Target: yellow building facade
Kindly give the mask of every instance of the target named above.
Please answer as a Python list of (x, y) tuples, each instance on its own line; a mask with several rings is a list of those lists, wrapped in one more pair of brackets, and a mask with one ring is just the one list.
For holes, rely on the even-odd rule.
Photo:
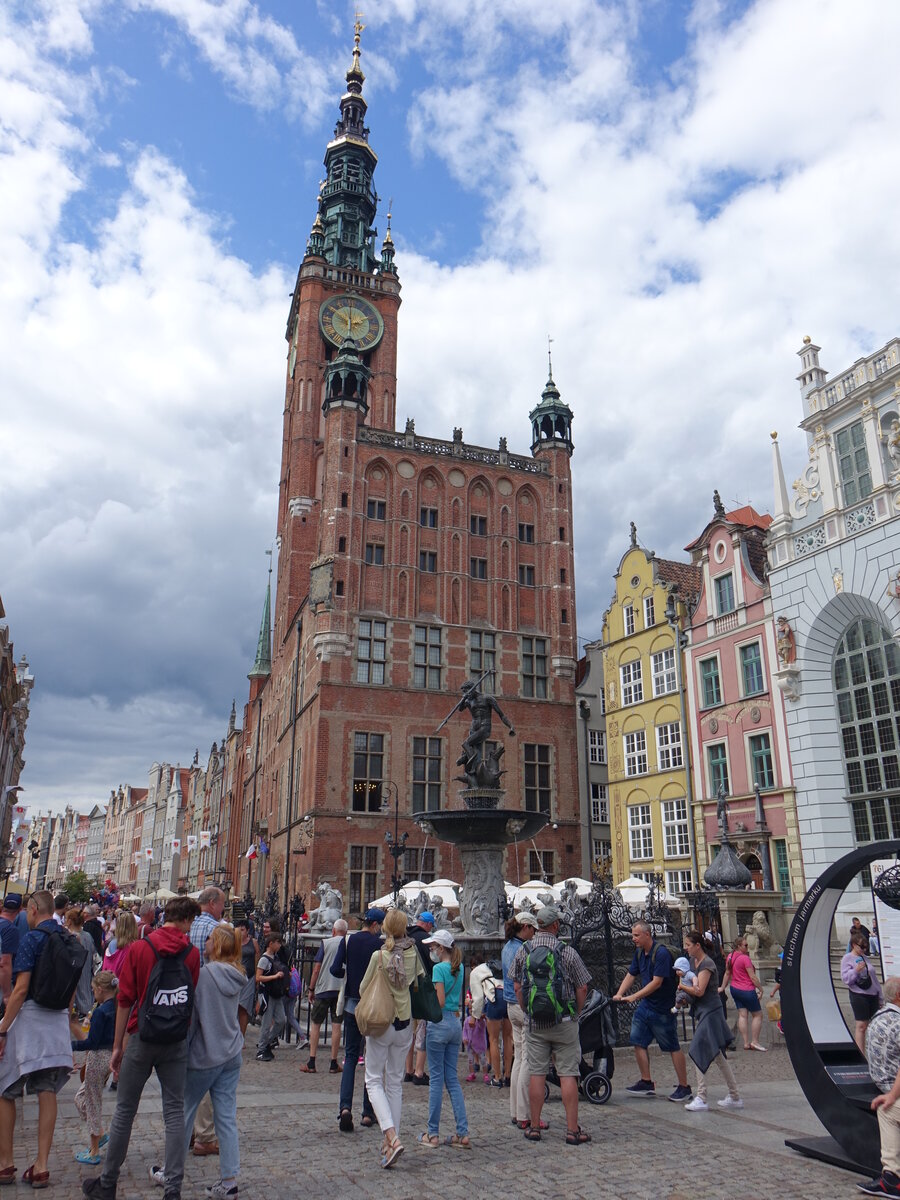
[(700, 570), (690, 564), (660, 559), (637, 544), (636, 531), (632, 525), (632, 543), (616, 571), (614, 600), (604, 616), (602, 639), (607, 720), (609, 797), (614, 882), (655, 873), (664, 876), (666, 892), (674, 896), (697, 885), (696, 834), (691, 789), (688, 732), (684, 709), (682, 628), (701, 584)]

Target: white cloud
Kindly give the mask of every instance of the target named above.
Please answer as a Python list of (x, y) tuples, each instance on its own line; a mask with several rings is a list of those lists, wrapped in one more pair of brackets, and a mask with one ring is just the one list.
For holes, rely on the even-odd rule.
[[(653, 6), (454, 0), (438, 9), (419, 0), (382, 0), (369, 14), (365, 66), (377, 87), (396, 88), (407, 101), (411, 148), (428, 165), (434, 155), (486, 204), (479, 251), (452, 268), (405, 243), (401, 220), (394, 227), (403, 290), (397, 419), (413, 416), (421, 433), (446, 437), (461, 424), (469, 441), (529, 452), (528, 410), (540, 399), (550, 332), (556, 380), (574, 411), (577, 578), (580, 634), (595, 638), (632, 518), (645, 545), (676, 555), (711, 515), (711, 491), (764, 508), (771, 502), (769, 429), (779, 428), (788, 472), (804, 458), (794, 353), (807, 331), (823, 344), (822, 362), (836, 372), (895, 333), (900, 290), (899, 178), (894, 135), (900, 114), (891, 53), (900, 32), (900, 9), (883, 3), (849, 9), (837, 0), (756, 3), (726, 24), (718, 5), (696, 4), (688, 54), (668, 76), (642, 79), (637, 54), (642, 22), (668, 13)], [(227, 251), (221, 220), (201, 207), (188, 177), (151, 146), (121, 152), (127, 175), (111, 216), (95, 225), (89, 245), (65, 240), (60, 215), (100, 161), (90, 137), (94, 110), (106, 105), (111, 69), (76, 65), (88, 53), (94, 4), (57, 1), (24, 29), (0, 17), (0, 261), (0, 385), (16, 401), (6, 426), (16, 448), (1, 479), (0, 554), (17, 569), (2, 585), (17, 651), (28, 650), (37, 679), (29, 785), (48, 796), (63, 770), (79, 796), (140, 781), (152, 758), (188, 758), (219, 734), (254, 650), (275, 506), (284, 356), (283, 325), (293, 265), (256, 271)], [(342, 20), (332, 66), (313, 60), (300, 26), (295, 34), (248, 0), (129, 0), (132, 12), (162, 16), (241, 100), (274, 114), (293, 103), (301, 116), (336, 104), (349, 40)], [(369, 112), (375, 150), (388, 117), (376, 98)], [(425, 68), (433, 80), (407, 99), (409, 73)], [(302, 161), (321, 157), (319, 141), (297, 145)]]

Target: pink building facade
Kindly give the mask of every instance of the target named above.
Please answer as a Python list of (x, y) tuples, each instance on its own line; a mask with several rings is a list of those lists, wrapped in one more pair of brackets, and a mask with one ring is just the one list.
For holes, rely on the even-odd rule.
[(783, 698), (776, 684), (777, 659), (776, 634), (768, 585), (765, 539), (772, 517), (759, 515), (749, 504), (727, 514), (716, 492), (714, 518), (695, 541), (686, 548), (703, 574), (699, 601), (692, 615), (685, 670), (691, 741), (695, 819), (701, 875), (721, 842), (716, 799), (722, 787), (727, 798), (730, 834), (734, 848), (753, 876), (754, 886), (762, 889), (767, 882), (789, 903), (799, 901), (805, 891)]

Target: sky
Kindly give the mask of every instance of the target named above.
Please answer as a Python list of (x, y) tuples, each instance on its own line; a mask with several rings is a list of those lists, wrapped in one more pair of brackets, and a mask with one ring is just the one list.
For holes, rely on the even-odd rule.
[[(712, 516), (712, 495), (772, 510), (771, 431), (777, 429), (789, 482), (805, 465), (796, 353), (806, 333), (822, 346), (821, 365), (835, 375), (897, 334), (900, 293), (900, 91), (895, 84), (900, 8), (893, 0), (608, 0), (367, 0), (361, 46), (371, 143), (378, 155), (379, 245), (390, 202), (401, 285), (397, 420), (446, 439), (461, 425), (467, 442), (529, 453), (531, 410), (545, 384), (549, 335), (556, 382), (573, 411), (577, 634), (597, 638), (632, 519), (646, 548), (676, 558)], [(7, 0), (0, 15), (0, 590), (17, 656), (25, 653), (35, 678), (21, 799), (34, 811), (102, 803), (119, 783), (143, 787), (153, 761), (187, 764), (224, 734), (232, 699), (245, 702), (275, 531), (289, 295), (305, 248), (352, 46), (354, 5), (309, 0)]]

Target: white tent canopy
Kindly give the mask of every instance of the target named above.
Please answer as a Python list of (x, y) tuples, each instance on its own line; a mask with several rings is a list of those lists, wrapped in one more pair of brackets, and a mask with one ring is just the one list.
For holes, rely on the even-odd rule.
[[(420, 894), (423, 890), (430, 900), (439, 895), (445, 908), (455, 910), (460, 906), (457, 894), (457, 886), (449, 881), (437, 881), (430, 883), (415, 881), (405, 885), (399, 889), (399, 893), (407, 904), (416, 903)], [(393, 891), (371, 902), (374, 906), (385, 908), (393, 905)]]
[(553, 886), (552, 890), (556, 898), (559, 899), (565, 894), (565, 885), (573, 882), (576, 886), (576, 895), (580, 897), (586, 897), (591, 893), (593, 886), (592, 881), (577, 877), (571, 877), (561, 883)]
[[(624, 902), (630, 906), (641, 906), (647, 903), (649, 895), (649, 885), (644, 881), (631, 875), (616, 886)], [(658, 892), (658, 900), (665, 902), (677, 902), (677, 898), (668, 895), (663, 892)]]

